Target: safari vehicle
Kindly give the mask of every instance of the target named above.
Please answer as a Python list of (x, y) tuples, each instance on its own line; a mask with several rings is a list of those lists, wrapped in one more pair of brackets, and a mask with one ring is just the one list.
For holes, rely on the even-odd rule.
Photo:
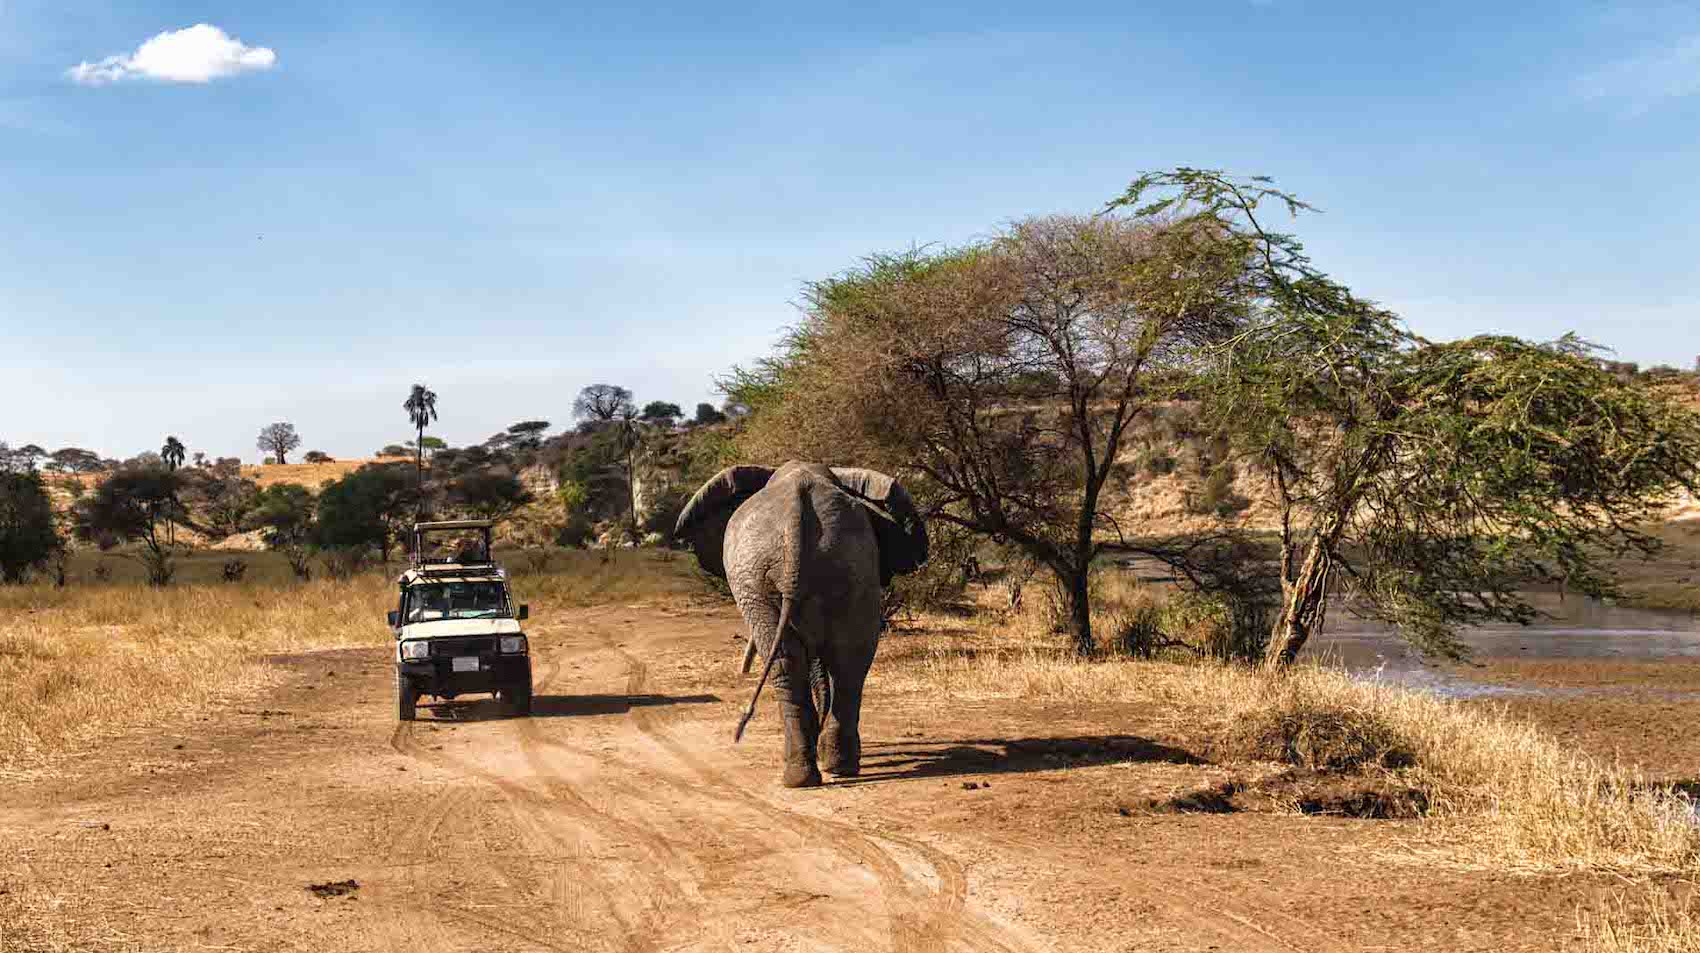
[(530, 715), (532, 700), (531, 667), (527, 641), (519, 622), (528, 618), (528, 606), (514, 606), (506, 572), (495, 563), (491, 551), (492, 521), (486, 520), (419, 522), (413, 527), (412, 566), (399, 577), (399, 606), (387, 614), (396, 639), (396, 674), (398, 718), (413, 721), (420, 696), (430, 695), (446, 701), (469, 693), (491, 693), (513, 715)]

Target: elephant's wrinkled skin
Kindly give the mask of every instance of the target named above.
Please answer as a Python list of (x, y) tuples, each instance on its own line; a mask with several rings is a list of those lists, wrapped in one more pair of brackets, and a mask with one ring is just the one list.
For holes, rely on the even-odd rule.
[(880, 636), (882, 589), (897, 574), (913, 571), (927, 560), (927, 530), (907, 492), (895, 480), (875, 471), (792, 461), (775, 470), (751, 466), (729, 467), (703, 485), (681, 513), (674, 535), (691, 543), (703, 568), (726, 579), (749, 628), (753, 647), (765, 657), (773, 650), (784, 617), (788, 636), (780, 641), (774, 678), (783, 716), (785, 742), (783, 783), (790, 788), (820, 784), (820, 766), (838, 776), (855, 776), (860, 760), (859, 716), (864, 684)]

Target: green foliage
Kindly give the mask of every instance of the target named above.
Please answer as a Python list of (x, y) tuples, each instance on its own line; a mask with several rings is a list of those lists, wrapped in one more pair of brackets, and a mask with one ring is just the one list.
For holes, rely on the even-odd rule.
[(1234, 492), (1233, 486), (1236, 470), (1232, 463), (1223, 463), (1210, 469), (1198, 490), (1189, 493), (1186, 498), (1186, 509), (1196, 515), (1210, 515), (1226, 518), (1242, 511), (1251, 505), (1249, 499)]
[(254, 521), (265, 530), (264, 536), (268, 545), (275, 549), (304, 546), (311, 540), (314, 520), (314, 500), (307, 488), (294, 484), (274, 484), (256, 492), (253, 513)]
[(722, 423), (727, 419), (726, 415), (709, 403), (697, 403), (693, 421), (698, 426)]
[(51, 500), (41, 475), (32, 469), (22, 472), (0, 472), (0, 581), (20, 584), (30, 570), (44, 567), (64, 549), (55, 520)]
[(1134, 461), (1135, 469), (1148, 476), (1163, 476), (1175, 471), (1177, 464), (1176, 458), (1168, 448), (1159, 444), (1153, 443), (1143, 448), (1136, 456)]
[(378, 548), (387, 562), (390, 546), (404, 535), (407, 524), (417, 511), (419, 499), (414, 479), (404, 464), (368, 464), (336, 481), (327, 482), (318, 494), (313, 541), (320, 546), (345, 549)]
[(481, 518), (500, 519), (532, 501), (532, 495), (512, 473), (494, 469), (471, 472), (457, 477), (448, 484), (446, 495), (450, 504), (470, 511)]
[(168, 585), (174, 572), (174, 549), (158, 537), (158, 522), (176, 507), (180, 478), (177, 473), (160, 468), (136, 468), (118, 471), (101, 483), (93, 495), (78, 501), (73, 514), (74, 533), (80, 539), (92, 542), (105, 551), (125, 542), (140, 542), (144, 549), (134, 557), (146, 566), (150, 583), (159, 586)]
[(683, 410), (678, 404), (661, 401), (652, 401), (644, 406), (640, 415), (640, 419), (651, 422), (670, 425), (675, 421), (684, 416)]
[(161, 459), (168, 469), (175, 470), (181, 466), (186, 456), (186, 447), (174, 436), (168, 436), (160, 452)]
[[(1543, 345), (1492, 335), (1438, 345), (1412, 335), (1396, 315), (1361, 299), (1314, 267), (1293, 235), (1268, 231), (1257, 216), (1266, 202), (1293, 213), (1309, 207), (1262, 179), (1233, 179), (1213, 170), (1181, 169), (1139, 178), (1116, 204), (1195, 223), (1243, 252), (1252, 265), (1245, 285), (1259, 305), (1250, 326), (1222, 347), (1200, 385), (1213, 433), (1231, 438), (1243, 461), (1262, 468), (1278, 495), (1282, 516), (1280, 580), (1285, 594), (1271, 661), (1287, 662), (1324, 617), (1335, 581), (1349, 584), (1359, 610), (1393, 623), (1423, 650), (1456, 652), (1455, 628), (1489, 621), (1530, 622), (1537, 613), (1519, 593), (1532, 583), (1558, 583), (1595, 597), (1617, 593), (1606, 559), (1656, 549), (1657, 541), (1634, 527), (1656, 519), (1673, 492), (1700, 477), (1700, 419), (1615, 367), (1602, 364), (1574, 337)], [(1146, 204), (1152, 191), (1168, 194)]]

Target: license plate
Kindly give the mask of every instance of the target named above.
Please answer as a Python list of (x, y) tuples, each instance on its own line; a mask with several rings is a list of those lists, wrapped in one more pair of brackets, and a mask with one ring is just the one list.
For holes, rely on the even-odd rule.
[(455, 672), (476, 672), (480, 670), (480, 659), (477, 657), (454, 657), (452, 660), (452, 670)]

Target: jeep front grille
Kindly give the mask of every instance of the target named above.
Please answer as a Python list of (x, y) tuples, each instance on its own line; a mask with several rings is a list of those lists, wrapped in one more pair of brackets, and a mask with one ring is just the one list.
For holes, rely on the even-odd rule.
[(492, 637), (478, 637), (474, 638), (444, 638), (432, 640), (430, 652), (432, 657), (470, 656), (496, 653), (497, 649), (497, 639)]

